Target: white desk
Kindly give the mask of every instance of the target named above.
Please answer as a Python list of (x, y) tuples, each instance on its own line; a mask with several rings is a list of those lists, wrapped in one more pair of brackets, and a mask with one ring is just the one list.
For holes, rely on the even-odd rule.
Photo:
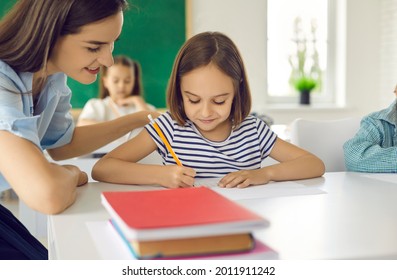
[[(278, 252), (281, 259), (397, 259), (397, 184), (392, 182), (397, 180), (397, 175), (386, 174), (369, 177), (365, 174), (340, 172), (342, 173), (327, 173), (324, 177), (308, 180), (298, 181), (308, 186), (314, 186), (327, 192), (326, 194), (240, 200), (238, 202), (250, 209), (266, 217), (270, 222), (270, 227), (259, 232), (255, 232), (256, 236)], [(147, 189), (147, 187), (114, 185), (102, 183), (90, 183), (86, 186), (79, 188), (77, 202), (63, 213), (49, 217), (49, 253), (51, 259), (101, 259), (87, 227), (87, 221), (104, 221), (110, 218), (100, 202), (100, 192), (107, 190), (130, 190)]]

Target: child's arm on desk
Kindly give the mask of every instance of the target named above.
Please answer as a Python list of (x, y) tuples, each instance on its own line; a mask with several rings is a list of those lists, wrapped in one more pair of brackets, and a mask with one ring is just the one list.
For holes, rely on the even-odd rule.
[(112, 151), (99, 160), (94, 166), (92, 172), (92, 178), (99, 181), (122, 184), (132, 184), (159, 185), (170, 188), (181, 187), (186, 187), (193, 186), (195, 173), (194, 169), (182, 166), (172, 165), (155, 165), (136, 163), (157, 149), (157, 146), (145, 128), (138, 135)]
[(274, 159), (280, 162), (276, 164), (255, 170), (243, 170), (230, 173), (224, 177), (219, 182), (219, 186), (224, 187), (236, 187), (243, 188), (251, 185), (266, 184), (270, 181), (282, 181), (304, 179), (312, 178), (322, 176), (325, 171), (325, 166), (321, 159), (305, 150), (302, 149), (279, 138), (277, 138), (276, 142), (269, 156)]

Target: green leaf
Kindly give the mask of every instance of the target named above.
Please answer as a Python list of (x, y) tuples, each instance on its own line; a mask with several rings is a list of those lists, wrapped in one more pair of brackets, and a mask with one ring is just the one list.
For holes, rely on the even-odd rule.
[(313, 90), (316, 86), (317, 84), (315, 80), (309, 77), (303, 77), (296, 79), (294, 82), (294, 86), (296, 90), (301, 91), (309, 91)]

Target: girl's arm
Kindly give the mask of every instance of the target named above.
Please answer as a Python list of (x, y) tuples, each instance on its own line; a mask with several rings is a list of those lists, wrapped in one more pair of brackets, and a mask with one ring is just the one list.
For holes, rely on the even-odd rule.
[(88, 179), (86, 174), (82, 172), (76, 167), (71, 165), (63, 166), (57, 165), (49, 162), (38, 148), (29, 141), (6, 131), (0, 131), (0, 145), (2, 152), (0, 159), (0, 171), (7, 181), (12, 187), (20, 199), (33, 209), (46, 214), (55, 214), (61, 212), (74, 202), (76, 195), (76, 187), (83, 184), (87, 183)]
[(269, 166), (267, 166), (257, 170), (246, 170), (230, 173), (220, 180), (219, 185), (222, 187), (246, 187), (250, 185), (266, 184), (270, 181), (282, 181), (304, 179), (312, 178), (322, 176), (325, 171), (325, 166), (321, 159), (314, 155), (298, 147), (279, 138), (278, 137), (270, 154), (270, 157), (280, 162), (280, 163)]
[(193, 186), (194, 182), (195, 171), (192, 168), (182, 167), (175, 165), (157, 165), (139, 164), (137, 162), (156, 150), (157, 146), (145, 128), (138, 135), (109, 153), (99, 160), (94, 166), (92, 172), (92, 178), (99, 181), (122, 184), (133, 184), (156, 185), (172, 188)]
[[(148, 117), (149, 112), (143, 111), (125, 116), (109, 121), (91, 125), (76, 127), (73, 136), (72, 141), (67, 145), (49, 150), (47, 151), (54, 160), (62, 160), (75, 157), (89, 153), (90, 153), (107, 144), (123, 136), (132, 130), (143, 126), (149, 122)], [(155, 118), (160, 114), (156, 112), (150, 112)]]
[(281, 163), (262, 168), (267, 176), (269, 176), (269, 180), (276, 181), (295, 180), (313, 178), (322, 176), (325, 171), (325, 166), (322, 160), (313, 154), (297, 146), (278, 138), (277, 139), (275, 144), (269, 156)]

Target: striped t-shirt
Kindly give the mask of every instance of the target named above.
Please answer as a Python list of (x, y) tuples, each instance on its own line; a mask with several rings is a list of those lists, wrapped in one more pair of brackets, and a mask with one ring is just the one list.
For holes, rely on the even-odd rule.
[[(221, 142), (217, 142), (211, 141), (202, 136), (193, 123), (188, 121), (186, 126), (181, 126), (171, 118), (170, 113), (166, 112), (155, 120), (183, 165), (195, 169), (196, 173), (195, 178), (205, 178), (222, 177), (233, 171), (259, 169), (263, 160), (268, 156), (275, 143), (277, 137), (275, 133), (268, 127), (264, 121), (253, 116), (248, 116), (237, 129), (233, 130), (228, 138)], [(157, 150), (162, 157), (164, 165), (175, 165), (176, 163), (152, 125), (148, 123), (145, 127), (155, 142), (158, 148)]]

